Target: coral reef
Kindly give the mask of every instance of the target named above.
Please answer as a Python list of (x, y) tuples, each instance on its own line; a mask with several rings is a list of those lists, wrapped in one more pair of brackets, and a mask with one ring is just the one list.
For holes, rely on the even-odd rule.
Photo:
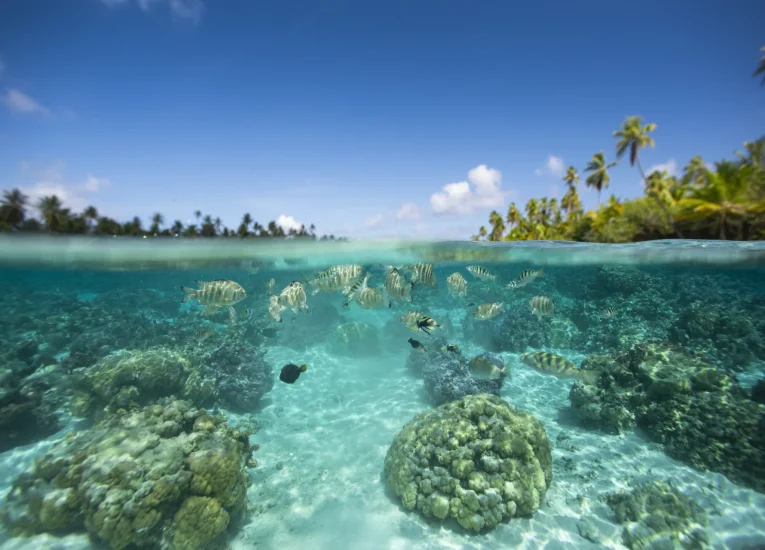
[(418, 415), (397, 433), (385, 457), (384, 474), (388, 486), (400, 499), (407, 510), (416, 510), (426, 517), (441, 520), (453, 517), (463, 528), (477, 531), (495, 527), (501, 522), (517, 516), (530, 516), (540, 505), (552, 480), (552, 460), (549, 440), (540, 422), (530, 414), (515, 410), (500, 398), (489, 394), (467, 396)]
[(692, 500), (665, 482), (655, 481), (638, 486), (630, 492), (623, 491), (607, 495), (605, 501), (614, 512), (619, 523), (624, 524), (623, 543), (632, 550), (641, 550), (649, 548), (680, 548), (694, 550), (706, 548), (709, 544), (705, 528), (707, 524), (707, 513)]
[(212, 548), (215, 541), (226, 536), (227, 528), (238, 523), (245, 511), (245, 492), (250, 482), (246, 470), (253, 448), (248, 444), (249, 432), (229, 429), (220, 418), (192, 408), (186, 401), (164, 401), (136, 412), (112, 416), (90, 429), (69, 435), (36, 463), (33, 470), (19, 476), (8, 495), (1, 513), (2, 520), (14, 535), (29, 535), (44, 532), (56, 533), (83, 530), (115, 550), (131, 547), (159, 547), (177, 550)]
[[(435, 406), (471, 395), (486, 393), (499, 395), (505, 379), (485, 380), (474, 378), (469, 369), (469, 359), (462, 356), (455, 356), (441, 349), (446, 345), (446, 341), (440, 338), (434, 338), (427, 343), (429, 352), (425, 353), (415, 350), (411, 351), (407, 360), (407, 368), (414, 373), (422, 376), (426, 393), (431, 403)], [(502, 359), (494, 354), (486, 353), (483, 355), (500, 368), (504, 366)]]
[(749, 399), (733, 378), (698, 359), (666, 344), (640, 344), (625, 351), (604, 355), (594, 355), (585, 359), (581, 367), (602, 371), (597, 387), (577, 382), (570, 390), (571, 411), (584, 423), (612, 433), (622, 432), (634, 422), (653, 439), (663, 444), (665, 450), (670, 456), (689, 463), (697, 468), (717, 471), (760, 492), (765, 492), (765, 407)]

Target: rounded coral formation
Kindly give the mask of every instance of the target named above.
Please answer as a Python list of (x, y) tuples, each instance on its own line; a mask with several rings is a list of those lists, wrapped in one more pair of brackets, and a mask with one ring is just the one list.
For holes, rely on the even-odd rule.
[(163, 405), (155, 404), (135, 413), (112, 416), (90, 429), (69, 436), (38, 461), (32, 470), (20, 476), (7, 496), (7, 504), (0, 515), (13, 534), (87, 530), (93, 537), (118, 550), (129, 547), (163, 547), (171, 550), (202, 549), (224, 532), (234, 518), (240, 517), (244, 511), (246, 486), (250, 483), (245, 469), (252, 451), (248, 441), (249, 433), (227, 428), (220, 418), (192, 408), (184, 401), (172, 401)]
[(605, 496), (605, 500), (614, 512), (618, 522), (624, 524), (623, 543), (632, 550), (640, 550), (648, 548), (669, 548), (702, 549), (708, 547), (708, 538), (704, 528), (707, 524), (707, 514), (693, 500), (670, 485), (659, 480), (638, 486), (631, 492), (623, 491)]
[(453, 518), (464, 528), (476, 531), (497, 526), (501, 522), (517, 516), (530, 516), (540, 505), (552, 480), (552, 462), (550, 444), (543, 426), (533, 415), (512, 408), (500, 398), (489, 394), (468, 396), (418, 415), (396, 435), (385, 459), (384, 474), (388, 486), (401, 500), (405, 509), (418, 511), (427, 517), (442, 520)]

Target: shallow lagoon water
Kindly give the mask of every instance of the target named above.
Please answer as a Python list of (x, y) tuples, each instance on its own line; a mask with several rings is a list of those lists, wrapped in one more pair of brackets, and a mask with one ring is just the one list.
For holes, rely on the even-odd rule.
[[(194, 326), (211, 327), (221, 339), (231, 330), (226, 313), (202, 318), (199, 307), (180, 304), (180, 286), (218, 278), (238, 280), (250, 295), (242, 305), (264, 315), (267, 279), (276, 278), (277, 292), (291, 281), (307, 279), (318, 270), (340, 263), (359, 263), (370, 269), (374, 286), (384, 283), (383, 265), (433, 262), (438, 283), (435, 289), (415, 287), (414, 303), (367, 311), (353, 303), (345, 310), (341, 294), (308, 295), (311, 314), (285, 312), (277, 338), (248, 338), (273, 369), (274, 385), (250, 411), (218, 409), (230, 422), (255, 424), (256, 466), (247, 470), (252, 483), (247, 490), (248, 514), (228, 542), (233, 549), (304, 548), (426, 549), (445, 548), (624, 548), (623, 527), (602, 497), (652, 480), (671, 481), (678, 490), (694, 499), (708, 513), (707, 535), (711, 548), (765, 547), (765, 494), (718, 471), (702, 470), (671, 456), (663, 445), (637, 426), (621, 434), (603, 433), (572, 412), (568, 394), (574, 382), (535, 372), (518, 359), (524, 351), (553, 351), (578, 365), (586, 357), (653, 342), (702, 357), (711, 366), (736, 378), (746, 394), (762, 378), (765, 337), (765, 246), (761, 243), (658, 242), (615, 247), (548, 243), (501, 244), (388, 242), (384, 243), (206, 243), (60, 239), (19, 246), (19, 241), (1, 240), (2, 327), (6, 349), (17, 349), (19, 342), (35, 342), (23, 357), (34, 372), (58, 364), (62, 382), (87, 359), (96, 360), (120, 350), (170, 345), (188, 352), (205, 348), (190, 341)], [(382, 465), (395, 434), (417, 414), (434, 408), (433, 394), (408, 362), (413, 352), (406, 341), (411, 335), (426, 344), (441, 336), (458, 345), (466, 358), (488, 351), (498, 354), (512, 373), (500, 389), (500, 397), (518, 409), (533, 414), (542, 424), (552, 445), (553, 479), (539, 509), (531, 518), (514, 518), (489, 531), (470, 533), (455, 523), (430, 520), (404, 508), (385, 482)], [(71, 415), (65, 398), (59, 406), (60, 428), (54, 434), (0, 453), (2, 492), (68, 431), (86, 430), (85, 422)], [(83, 531), (12, 539), (4, 532), (3, 548), (98, 548)], [(512, 332), (502, 328), (525, 318), (530, 297), (549, 295), (557, 306), (553, 319)], [(397, 318), (410, 308), (425, 312), (444, 326), (431, 337), (409, 331)], [(479, 323), (469, 318), (470, 304), (506, 300), (507, 310), (503, 317)], [(509, 291), (503, 286), (525, 269), (544, 267), (544, 275), (528, 287)], [(468, 297), (463, 300), (448, 295), (445, 278), (457, 270), (468, 280)], [(278, 382), (278, 371), (286, 363), (307, 364), (308, 369), (293, 386)], [(363, 346), (337, 337), (342, 325), (364, 323)], [(497, 274), (497, 283), (477, 281), (464, 268), (477, 263)], [(607, 306), (618, 310), (614, 319), (600, 320), (598, 312)], [(700, 318), (718, 320), (704, 331)], [(98, 350), (89, 348), (87, 339), (99, 339)], [(85, 319), (90, 323), (85, 329), (71, 325)], [(63, 385), (47, 393), (68, 391)], [(513, 342), (497, 342), (503, 334)]]

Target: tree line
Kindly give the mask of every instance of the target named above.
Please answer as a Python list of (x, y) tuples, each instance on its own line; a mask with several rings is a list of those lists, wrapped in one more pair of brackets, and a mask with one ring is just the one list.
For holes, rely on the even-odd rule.
[[(594, 154), (584, 168), (586, 186), (597, 191), (599, 204), (595, 210), (584, 211), (577, 190), (581, 175), (573, 165), (568, 167), (563, 178), (567, 190), (561, 199), (544, 197), (529, 199), (523, 212), (512, 202), (504, 218), (497, 210), (490, 212), (488, 226), (482, 226), (472, 240), (506, 241), (511, 240), (566, 240), (619, 243), (668, 238), (758, 240), (765, 239), (765, 137), (744, 144), (744, 152), (736, 152), (736, 158), (709, 165), (698, 156), (691, 158), (679, 178), (664, 171), (644, 172), (639, 154), (646, 147), (656, 147), (652, 134), (658, 126), (654, 123), (644, 124), (640, 116), (629, 116), (614, 134), (616, 160), (608, 162), (604, 150)], [(600, 201), (600, 193), (609, 187), (610, 179), (609, 171), (626, 156), (631, 167), (637, 167), (644, 184), (644, 196), (630, 200), (622, 200), (612, 194), (603, 205)], [(762, 76), (765, 86), (765, 46), (754, 77)]]
[[(31, 233), (42, 232), (107, 236), (221, 237), (264, 238), (289, 237), (325, 240), (338, 240), (334, 235), (317, 236), (315, 225), (311, 224), (307, 229), (304, 224), (298, 229), (291, 228), (286, 230), (274, 221), (270, 221), (265, 226), (255, 221), (249, 213), (245, 213), (237, 229), (231, 229), (223, 225), (219, 217), (214, 218), (210, 215), (205, 215), (199, 210), (194, 212), (196, 223), (185, 225), (179, 220), (175, 220), (170, 226), (166, 225), (164, 216), (159, 212), (152, 215), (150, 227), (144, 227), (140, 218), (136, 216), (129, 221), (121, 223), (107, 216), (101, 216), (95, 206), (89, 206), (81, 212), (75, 212), (65, 207), (57, 195), (43, 196), (36, 204), (31, 205), (28, 197), (19, 188), (3, 191), (3, 197), (0, 203), (0, 231)], [(30, 206), (35, 206), (40, 214), (40, 220), (29, 215)]]

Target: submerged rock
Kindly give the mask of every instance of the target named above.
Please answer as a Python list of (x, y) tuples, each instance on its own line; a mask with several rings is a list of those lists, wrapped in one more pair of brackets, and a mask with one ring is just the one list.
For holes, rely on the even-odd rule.
[(616, 516), (617, 521), (625, 526), (623, 533), (623, 543), (632, 550), (640, 550), (648, 548), (670, 548), (701, 549), (709, 547), (709, 543), (705, 528), (707, 524), (707, 513), (690, 498), (665, 482), (655, 481), (637, 487), (631, 492), (620, 492), (608, 495), (605, 500)]
[(569, 396), (574, 414), (585, 424), (613, 433), (625, 431), (634, 423), (650, 437), (663, 445), (667, 454), (703, 470), (717, 471), (736, 481), (765, 493), (765, 406), (751, 401), (732, 377), (673, 347), (660, 344), (639, 344), (626, 351), (587, 357), (581, 367), (603, 371), (596, 387), (578, 382), (572, 386)]
[(222, 419), (193, 408), (184, 401), (172, 401), (147, 407), (135, 413), (112, 416), (88, 430), (70, 435), (37, 461), (32, 470), (19, 476), (6, 498), (6, 504), (0, 513), (4, 523), (14, 535), (29, 535), (46, 532), (59, 533), (84, 530), (113, 549), (132, 547), (160, 547), (175, 550), (212, 548), (215, 541), (225, 537), (226, 530), (240, 521), (245, 509), (245, 491), (250, 482), (246, 470), (252, 449), (248, 443), (249, 433), (227, 428)]
[(540, 422), (530, 414), (515, 410), (499, 397), (487, 394), (469, 396), (418, 415), (398, 432), (385, 458), (384, 473), (387, 485), (401, 500), (406, 510), (415, 510), (427, 517), (442, 520), (453, 517), (463, 528), (477, 531), (493, 528), (512, 517), (530, 517), (543, 501), (552, 479), (552, 460), (549, 440)]
[[(456, 356), (442, 350), (446, 343), (443, 339), (435, 338), (426, 344), (428, 352), (412, 350), (407, 360), (407, 368), (411, 371), (422, 376), (426, 393), (432, 404), (436, 406), (470, 395), (485, 393), (499, 395), (505, 379), (484, 380), (475, 378), (470, 372), (469, 359), (460, 355)], [(494, 354), (484, 353), (483, 355), (501, 369), (504, 365), (502, 359)]]

